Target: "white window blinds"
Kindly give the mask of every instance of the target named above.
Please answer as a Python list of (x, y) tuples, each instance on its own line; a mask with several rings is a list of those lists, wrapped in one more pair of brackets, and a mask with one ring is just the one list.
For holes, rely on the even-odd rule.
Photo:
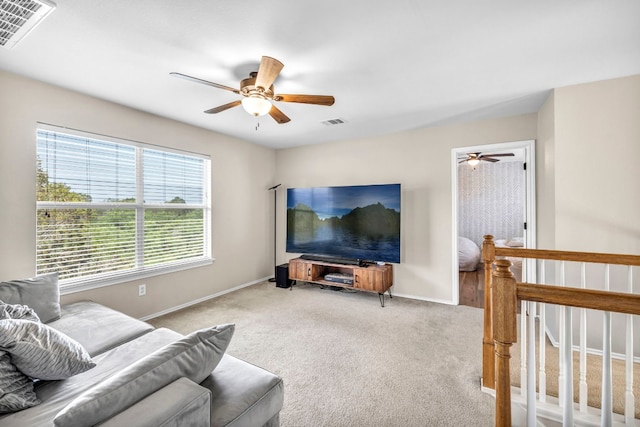
[(205, 156), (188, 153), (48, 126), (37, 129), (37, 273), (58, 272), (62, 287), (84, 286), (89, 283), (107, 284), (180, 268), (185, 268), (211, 262), (210, 245), (209, 159)]

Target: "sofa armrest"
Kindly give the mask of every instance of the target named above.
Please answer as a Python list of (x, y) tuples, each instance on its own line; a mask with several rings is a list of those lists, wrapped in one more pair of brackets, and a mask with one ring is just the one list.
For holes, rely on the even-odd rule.
[(212, 400), (211, 427), (241, 427), (278, 426), (277, 416), (283, 406), (284, 400), (284, 386), (282, 378), (261, 368), (225, 353), (219, 364), (210, 376), (205, 379), (200, 385), (212, 391)]
[(102, 423), (98, 426), (111, 427), (129, 427), (134, 426), (141, 427), (146, 426), (150, 427), (195, 426), (210, 427), (210, 413), (211, 391), (183, 377), (167, 385), (125, 410)]

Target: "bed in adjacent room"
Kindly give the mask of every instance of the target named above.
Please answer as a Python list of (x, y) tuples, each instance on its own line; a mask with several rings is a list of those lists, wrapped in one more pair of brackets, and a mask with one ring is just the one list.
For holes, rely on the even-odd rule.
[[(458, 241), (459, 286), (459, 304), (482, 308), (484, 305), (484, 265), (482, 261), (481, 248), (477, 243), (467, 237), (459, 236)], [(495, 240), (496, 247), (509, 247), (516, 248), (524, 246), (523, 237), (511, 237)], [(510, 257), (508, 258), (512, 263), (511, 271), (514, 273), (516, 281), (522, 281), (522, 259)]]

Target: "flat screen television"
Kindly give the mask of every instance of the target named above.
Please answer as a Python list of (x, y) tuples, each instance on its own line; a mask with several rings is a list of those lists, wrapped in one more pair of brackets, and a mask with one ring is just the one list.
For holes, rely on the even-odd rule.
[(366, 261), (400, 263), (400, 224), (401, 184), (300, 188), (287, 188), (287, 229), (286, 252), (334, 257), (362, 261)]

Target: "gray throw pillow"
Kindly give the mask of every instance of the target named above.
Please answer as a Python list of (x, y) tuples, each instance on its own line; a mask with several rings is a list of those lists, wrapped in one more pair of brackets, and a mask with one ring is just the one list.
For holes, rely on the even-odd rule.
[(38, 276), (33, 278), (0, 282), (0, 300), (8, 304), (19, 304), (26, 305), (34, 309), (41, 321), (45, 323), (58, 319), (60, 315), (58, 276), (56, 272)]
[(95, 425), (130, 407), (147, 396), (180, 378), (185, 377), (198, 384), (202, 382), (215, 368), (224, 354), (233, 334), (235, 325), (227, 324), (197, 331), (156, 351), (122, 370), (79, 396), (56, 415), (53, 425), (67, 427)]
[(29, 320), (38, 322), (41, 321), (33, 309), (25, 305), (17, 304), (7, 304), (0, 300), (0, 319), (18, 319)]
[(44, 324), (27, 320), (13, 319), (2, 319), (0, 323), (0, 350), (5, 351), (10, 354), (12, 363), (24, 374), (33, 378), (45, 380), (53, 380), (64, 379), (88, 370), (95, 366), (88, 353), (79, 343), (62, 333)]
[[(4, 351), (0, 351), (0, 413), (4, 413), (17, 411), (36, 405), (40, 403), (35, 393), (34, 388), (33, 381), (18, 370), (11, 362), (9, 354)], [(16, 305), (6, 304), (0, 300), (0, 319), (22, 319), (35, 321), (39, 321), (38, 317), (32, 309), (26, 306), (17, 304)]]
[(4, 413), (13, 412), (28, 408), (39, 404), (40, 402), (36, 395), (34, 388), (33, 381), (20, 372), (11, 362), (9, 354), (0, 350), (0, 413)]

